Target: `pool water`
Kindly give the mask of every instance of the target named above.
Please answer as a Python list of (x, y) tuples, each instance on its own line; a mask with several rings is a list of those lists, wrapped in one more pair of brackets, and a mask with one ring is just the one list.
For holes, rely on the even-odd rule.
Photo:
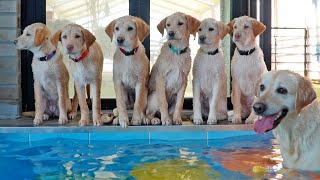
[[(142, 180), (165, 179), (171, 180), (182, 179), (199, 179), (203, 180), (208, 179), (237, 179), (270, 178), (280, 179), (286, 177), (299, 177), (303, 178), (320, 177), (316, 173), (311, 174), (306, 172), (290, 172), (281, 168), (281, 158), (278, 145), (274, 138), (272, 133), (260, 135), (252, 133), (253, 134), (235, 136), (217, 139), (199, 140), (181, 140), (169, 141), (153, 139), (139, 140), (86, 140), (72, 139), (72, 135), (64, 138), (57, 137), (25, 142), (21, 141), (16, 141), (10, 136), (13, 134), (0, 134), (0, 179), (83, 179), (137, 179)], [(253, 173), (252, 168), (256, 165), (268, 169), (279, 171), (274, 174), (267, 172)]]

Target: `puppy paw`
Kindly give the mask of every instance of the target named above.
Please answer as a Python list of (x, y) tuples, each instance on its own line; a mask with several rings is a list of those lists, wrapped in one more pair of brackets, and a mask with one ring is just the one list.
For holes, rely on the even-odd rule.
[(114, 116), (111, 114), (102, 114), (101, 118), (103, 123), (105, 123), (105, 124), (109, 123), (113, 120)]
[(116, 126), (119, 125), (119, 117), (118, 117), (114, 118), (114, 119), (112, 124)]
[(77, 115), (77, 112), (69, 112), (68, 114), (68, 118), (71, 120), (76, 119)]
[(132, 119), (131, 121), (131, 125), (138, 126), (140, 126), (142, 124), (142, 120), (140, 119)]
[(218, 124), (217, 123), (217, 119), (213, 118), (211, 120), (211, 118), (207, 120), (207, 124), (210, 125)]
[(217, 113), (217, 120), (224, 120), (228, 119), (228, 114), (226, 113)]
[(39, 118), (35, 118), (33, 121), (33, 124), (36, 126), (41, 125), (43, 123), (43, 119)]
[(172, 121), (170, 117), (166, 118), (163, 118), (161, 119), (162, 125), (172, 125)]
[(173, 122), (173, 124), (178, 125), (182, 125), (182, 119), (180, 118), (175, 119), (174, 117)]
[(62, 124), (60, 125), (65, 124), (68, 122), (68, 118), (66, 117), (59, 117), (59, 121), (58, 119), (59, 124)]
[(195, 118), (197, 119), (193, 119), (193, 123), (196, 125), (202, 125), (203, 123), (203, 119), (201, 118)]
[(161, 124), (161, 120), (158, 118), (152, 118), (151, 121), (150, 121), (152, 125), (160, 125)]
[(44, 113), (42, 117), (43, 120), (45, 121), (49, 119), (49, 115), (45, 113)]
[(128, 127), (129, 123), (129, 119), (127, 118), (119, 118), (119, 123), (121, 127), (126, 128)]
[(241, 124), (242, 122), (242, 121), (241, 117), (237, 117), (235, 115), (232, 119), (232, 123), (235, 124)]
[(247, 124), (253, 124), (257, 117), (255, 115), (254, 117), (250, 116), (245, 120), (246, 125)]
[(145, 117), (142, 119), (142, 124), (145, 125), (149, 125), (150, 123), (150, 122), (149, 118)]
[(89, 124), (89, 120), (85, 120), (81, 119), (79, 122), (79, 125), (82, 126), (88, 126)]
[(101, 117), (96, 117), (98, 118), (94, 118), (93, 121), (93, 125), (96, 126), (102, 126), (103, 125), (103, 121), (102, 121)]

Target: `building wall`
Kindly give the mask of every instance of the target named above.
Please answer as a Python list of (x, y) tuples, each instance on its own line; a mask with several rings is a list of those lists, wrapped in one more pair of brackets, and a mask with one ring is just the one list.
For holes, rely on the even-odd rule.
[(20, 116), (21, 110), (21, 79), (20, 52), (16, 50), (14, 45), (11, 41), (15, 39), (20, 33), (20, 0), (0, 0), (0, 119), (16, 118)]

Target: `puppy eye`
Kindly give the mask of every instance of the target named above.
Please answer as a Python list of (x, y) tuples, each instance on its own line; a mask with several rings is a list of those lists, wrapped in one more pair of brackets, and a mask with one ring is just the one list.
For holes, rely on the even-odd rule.
[(245, 25), (244, 28), (245, 29), (249, 28), (249, 26), (247, 25)]
[(132, 27), (128, 27), (128, 31), (130, 31), (134, 29)]
[(234, 29), (237, 29), (237, 26), (234, 26)]
[(200, 29), (199, 27), (199, 31), (202, 31), (201, 27)]
[(209, 31), (213, 31), (215, 29), (213, 28), (209, 28)]
[(170, 24), (167, 24), (167, 27), (170, 27)]
[(287, 89), (283, 88), (279, 88), (275, 91), (277, 91), (277, 93), (282, 94), (287, 94), (288, 93)]
[(179, 27), (180, 26), (184, 24), (185, 23), (179, 22), (178, 23)]
[(80, 36), (79, 35), (75, 35), (75, 38), (80, 38)]
[(118, 31), (119, 29), (119, 27), (114, 28)]
[(67, 36), (65, 35), (63, 35), (63, 39), (67, 39)]
[(31, 36), (31, 34), (27, 33), (26, 36)]
[(265, 87), (262, 83), (260, 86), (260, 90), (261, 92), (265, 90)]

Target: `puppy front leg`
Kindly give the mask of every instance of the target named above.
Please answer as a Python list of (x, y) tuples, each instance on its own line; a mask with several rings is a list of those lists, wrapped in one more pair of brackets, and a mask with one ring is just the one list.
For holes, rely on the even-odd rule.
[(39, 81), (35, 80), (34, 82), (34, 86), (35, 102), (35, 117), (33, 123), (35, 125), (39, 125), (43, 123), (43, 118), (45, 109), (47, 105), (43, 102), (45, 102), (43, 98), (44, 94), (43, 90), (42, 89)]
[(168, 108), (168, 104), (165, 89), (165, 83), (163, 78), (159, 78), (157, 79), (156, 90), (158, 102), (159, 107), (161, 115), (161, 119), (162, 125), (172, 125), (172, 121), (169, 115)]
[(66, 86), (67, 84), (68, 83), (62, 84), (63, 79), (61, 79), (56, 82), (57, 84), (58, 93), (59, 99), (58, 98), (59, 108), (59, 124), (64, 124), (68, 122), (67, 111), (66, 98), (67, 100), (67, 88), (63, 86)]
[(133, 115), (131, 123), (133, 125), (140, 125), (142, 124), (142, 120), (145, 118), (145, 114), (144, 112), (146, 105), (146, 97), (145, 99), (146, 93), (146, 88), (144, 85), (144, 83), (138, 83), (136, 87), (135, 88), (135, 100), (133, 112)]
[(75, 119), (77, 116), (77, 112), (79, 101), (76, 90), (75, 85), (74, 87), (74, 96), (72, 100), (72, 106), (71, 110), (68, 114), (68, 118), (71, 119)]
[[(247, 107), (251, 109), (251, 112), (249, 116), (245, 121), (246, 124), (253, 124), (258, 117), (254, 112), (253, 108), (252, 110), (252, 105), (249, 106), (251, 107)], [(256, 98), (257, 97), (253, 98), (256, 99)]]
[(93, 116), (93, 122), (94, 126), (101, 126), (103, 123), (101, 119), (101, 102), (100, 98), (101, 92), (101, 80), (95, 80), (97, 81), (91, 84), (92, 90), (92, 94), (93, 102), (92, 106)]
[(218, 93), (219, 87), (219, 83), (218, 81), (214, 83), (212, 90), (212, 95), (210, 99), (209, 106), (209, 113), (208, 117), (207, 124), (217, 124), (217, 119), (216, 114), (217, 114), (216, 110), (218, 95), (219, 91)]
[(182, 111), (184, 101), (184, 97), (185, 91), (187, 84), (187, 79), (185, 79), (184, 82), (185, 82), (182, 86), (180, 90), (178, 91), (176, 100), (176, 104), (174, 113), (173, 118), (173, 123), (177, 125), (182, 125), (181, 113)]
[(81, 126), (85, 126), (89, 125), (89, 109), (86, 100), (85, 89), (85, 85), (80, 84), (77, 82), (75, 82), (76, 91), (79, 101), (80, 109), (81, 113), (81, 117), (79, 123)]
[[(201, 89), (200, 91), (200, 84), (196, 82), (194, 82), (193, 87), (193, 112), (194, 110), (193, 119), (193, 123), (197, 125), (199, 125), (203, 124), (203, 122), (201, 110), (200, 93)], [(195, 79), (194, 81), (196, 81)]]
[(241, 100), (240, 102), (241, 95), (241, 91), (236, 82), (235, 78), (233, 78), (232, 83), (232, 96), (233, 110), (234, 114), (232, 119), (232, 123), (242, 123), (241, 114)]
[(114, 125), (121, 124), (119, 125), (125, 128), (128, 127), (129, 123), (129, 120), (127, 112), (126, 105), (124, 97), (128, 95), (127, 94), (125, 90), (121, 81), (119, 80), (114, 80), (114, 85), (116, 96), (116, 102), (119, 116), (118, 121), (116, 118), (113, 122)]

